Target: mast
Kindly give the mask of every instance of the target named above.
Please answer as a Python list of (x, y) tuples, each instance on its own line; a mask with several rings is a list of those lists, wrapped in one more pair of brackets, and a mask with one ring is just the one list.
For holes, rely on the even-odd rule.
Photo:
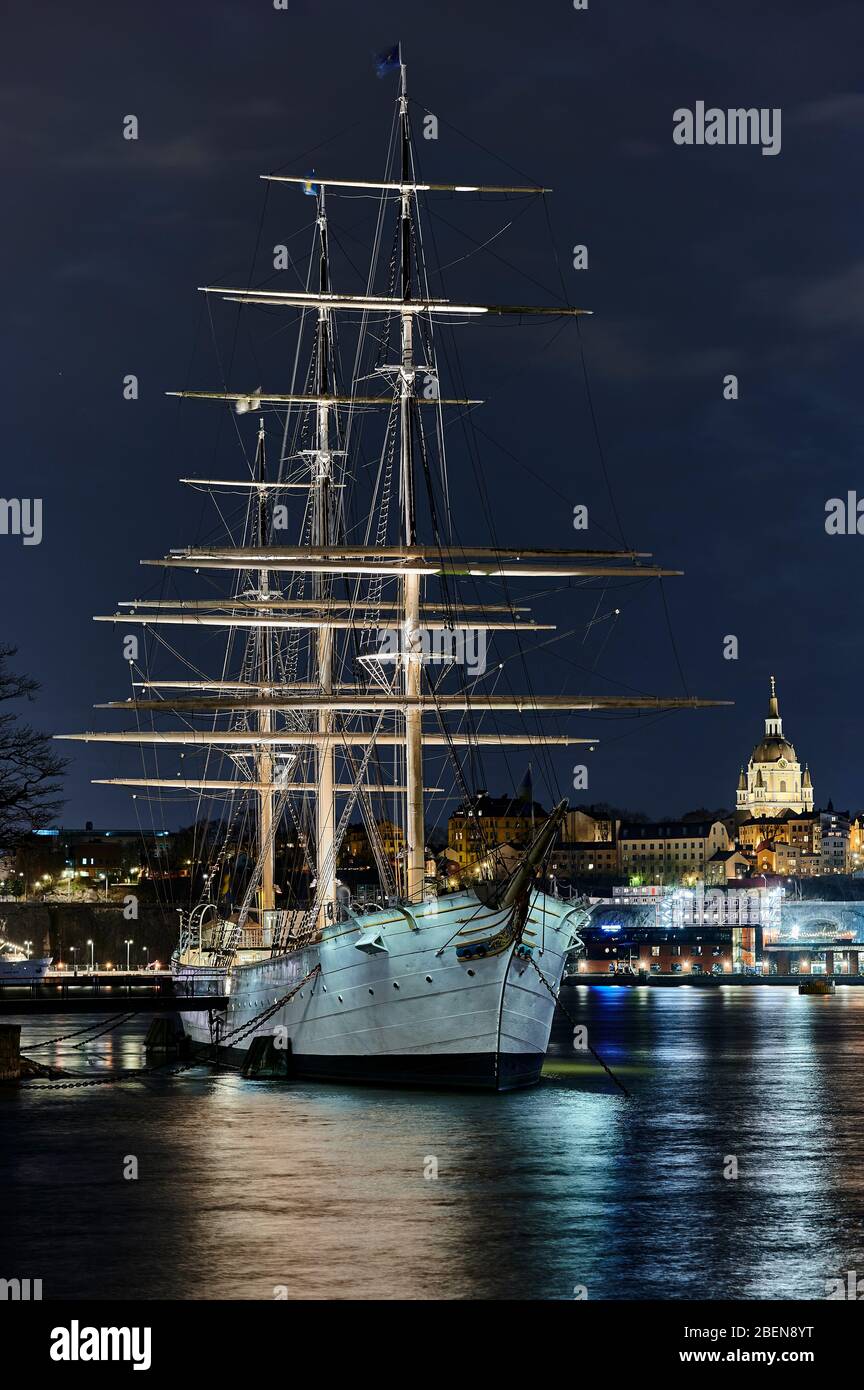
[[(265, 738), (258, 746), (256, 754), (256, 767), (258, 807), (259, 857), (263, 865), (258, 892), (259, 922), (264, 925), (264, 914), (275, 909), (275, 832), (273, 823), (274, 803), (274, 757), (272, 744)], [(273, 672), (271, 631), (263, 628), (258, 635), (257, 649), (258, 659), (258, 678), (262, 685), (272, 688)], [(266, 541), (266, 494), (264, 486), (258, 488), (256, 524), (259, 544), (263, 547)], [(266, 472), (264, 422), (262, 417), (259, 424), (256, 458), (256, 476), (259, 484), (264, 484)], [(273, 731), (273, 710), (260, 708), (257, 721), (259, 734), (270, 735)], [(258, 574), (259, 601), (271, 599), (268, 570), (263, 567)]]
[[(422, 740), (422, 712), (417, 703), (421, 690), (422, 666), (422, 643), (420, 629), (420, 574), (405, 573), (402, 580), (404, 693), (413, 703), (405, 707), (406, 854), (405, 894), (409, 901), (420, 901), (424, 893), (425, 859)], [(400, 467), (403, 544), (416, 545), (416, 517), (413, 470), (413, 407), (414, 385), (413, 312), (409, 307), (412, 297), (411, 256), (412, 250), (411, 189), (407, 187), (412, 177), (411, 143), (407, 93), (407, 75), (400, 44), (400, 77), (399, 112), (401, 139), (400, 173), (401, 177), (400, 214), (401, 361), (399, 375), (400, 407)]]
[[(331, 495), (332, 457), (330, 450), (330, 403), (324, 399), (331, 390), (331, 338), (329, 310), (323, 302), (318, 308), (316, 370), (316, 392), (319, 398), (316, 409), (316, 436), (313, 462), (312, 523), (312, 544), (326, 551), (333, 544)], [(321, 905), (318, 925), (321, 930), (333, 916), (336, 895), (335, 842), (336, 809), (335, 798), (335, 742), (327, 738), (333, 716), (326, 703), (317, 714), (317, 729), (322, 738), (317, 750), (316, 848), (317, 898)], [(323, 622), (317, 629), (316, 648), (318, 682), (322, 696), (333, 696), (334, 626)], [(323, 298), (330, 291), (329, 256), (324, 190), (322, 186), (318, 193), (319, 269), (319, 289)], [(332, 598), (333, 581), (329, 574), (319, 573), (314, 576), (314, 597), (324, 613)]]
[[(317, 193), (318, 286), (295, 291), (257, 287), (199, 287), (230, 302), (291, 311), (317, 310), (315, 389), (296, 392), (186, 390), (167, 394), (233, 405), (242, 414), (270, 405), (302, 408), (304, 425), (314, 416), (313, 448), (297, 452), (311, 463), (310, 473), (267, 482), (263, 421), (259, 429), (253, 476), (245, 479), (182, 479), (197, 488), (250, 489), (249, 523), (253, 544), (186, 547), (142, 564), (178, 569), (234, 571), (246, 576), (248, 593), (233, 585), (229, 599), (133, 601), (96, 620), (252, 629), (239, 678), (136, 681), (146, 691), (190, 691), (188, 696), (114, 702), (101, 708), (214, 715), (211, 728), (199, 729), (187, 718), (183, 729), (55, 734), (55, 738), (197, 749), (235, 762), (240, 778), (106, 778), (116, 785), (252, 794), (258, 811), (257, 904), (259, 917), (275, 909), (275, 813), (284, 793), (317, 791), (315, 835), (319, 931), (335, 903), (336, 796), (365, 797), (373, 787), (368, 770), (370, 744), (404, 753), (404, 775), (379, 790), (404, 796), (405, 858), (398, 889), (416, 903), (425, 895), (425, 853), (423, 744), (436, 748), (594, 745), (596, 740), (562, 734), (423, 731), (423, 714), (506, 712), (535, 714), (542, 710), (683, 709), (727, 703), (690, 697), (451, 694), (424, 688), (422, 628), (453, 632), (453, 603), (421, 601), (421, 579), (644, 579), (681, 573), (645, 563), (644, 551), (489, 547), (418, 542), (414, 468), (415, 446), (425, 459), (421, 409), (483, 404), (470, 399), (416, 394), (414, 324), (421, 313), (429, 325), (476, 316), (578, 316), (592, 312), (569, 304), (466, 304), (431, 295), (420, 254), (412, 264), (414, 217), (419, 228), (418, 192), (538, 195), (551, 191), (538, 185), (423, 184), (415, 180), (406, 73), (400, 44), (395, 134), (399, 140), (399, 181), (339, 180), (264, 175)], [(339, 497), (349, 475), (336, 480), (332, 459), (343, 454), (339, 412), (386, 410), (387, 505), (393, 459), (392, 412), (398, 416), (400, 544), (349, 543)], [(382, 294), (335, 294), (331, 287), (325, 193), (328, 187), (377, 190), (397, 214), (398, 280)], [(336, 393), (335, 314), (387, 316), (386, 351), (399, 315), (399, 361), (374, 367), (387, 378), (382, 392), (365, 395)], [(368, 611), (390, 614), (403, 625), (392, 679), (371, 693), (365, 679), (339, 682), (341, 647), (335, 633), (355, 627), (364, 598)], [(269, 489), (309, 488), (310, 544), (275, 545), (267, 505)], [(307, 680), (296, 679), (285, 675), (274, 633), (310, 631)], [(541, 631), (547, 626), (521, 620), (510, 604), (479, 607), (458, 603), (459, 614), (500, 612), (508, 617), (484, 622), (484, 627)], [(284, 598), (277, 580), (282, 572), (313, 575), (312, 598)], [(355, 599), (334, 604), (334, 578), (352, 577)], [(307, 782), (275, 779), (276, 767), (302, 776), (309, 755), (316, 775)], [(354, 781), (336, 783), (337, 757), (351, 768)], [(353, 773), (353, 748), (366, 749), (358, 774)], [(378, 589), (395, 581), (390, 602), (380, 600)], [(780, 723), (773, 678), (771, 715)], [(428, 369), (421, 338), (419, 370)], [(392, 149), (386, 173), (392, 176), (396, 159)], [(366, 288), (376, 279), (377, 252)], [(386, 716), (388, 732), (377, 732)]]

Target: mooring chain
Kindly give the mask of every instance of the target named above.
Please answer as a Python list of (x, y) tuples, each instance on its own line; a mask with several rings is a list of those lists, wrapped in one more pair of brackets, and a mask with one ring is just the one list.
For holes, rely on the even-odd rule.
[[(55, 1044), (92, 1031), (100, 1026), (99, 1024), (92, 1024), (69, 1033), (41, 1042), (26, 1045), (28, 1052)], [(113, 1016), (114, 1023), (109, 1019), (111, 1026), (119, 1026), (119, 1022), (127, 1018), (131, 1018), (132, 1014), (121, 1013)], [(79, 1045), (86, 1045), (86, 1041)], [(111, 1031), (107, 1027), (105, 1031)]]
[(135, 1011), (131, 1011), (117, 1021), (112, 1023), (100, 1031), (74, 1045), (76, 1049), (86, 1047), (99, 1038), (128, 1022), (135, 1016)]
[(196, 1058), (169, 1070), (163, 1064), (146, 1066), (139, 1068), (107, 1073), (99, 1076), (65, 1080), (57, 1079), (41, 1081), (14, 1083), (9, 1084), (20, 1084), (21, 1089), (45, 1089), (58, 1090), (112, 1083), (141, 1080), (156, 1075), (177, 1075), (202, 1063)]
[[(580, 1026), (563, 1003), (532, 957), (529, 957), (529, 961), (536, 971), (542, 982), (554, 1001), (562, 1010), (570, 1022), (574, 1029)], [(615, 1075), (599, 1054), (586, 1040), (586, 1045), (591, 1054), (627, 1098), (631, 1098), (630, 1093), (624, 1085)]]
[(7, 1083), (18, 1085), (22, 1090), (41, 1089), (61, 1090), (112, 1083), (124, 1080), (135, 1080), (146, 1074), (149, 1069), (144, 1069), (118, 1073), (111, 1073), (103, 1076), (62, 1081), (58, 1079), (39, 1082)]
[(281, 997), (256, 1016), (246, 1024), (240, 1025), (229, 1033), (222, 1036), (215, 1045), (220, 1047), (226, 1044), (229, 1039), (240, 1041), (260, 1023), (267, 1019), (292, 998), (314, 976), (321, 973), (321, 964), (317, 964), (306, 976), (285, 995)]
[[(89, 1078), (16, 1083), (21, 1085), (23, 1089), (40, 1089), (63, 1090), (129, 1080), (138, 1080), (155, 1074), (168, 1075), (178, 1075), (201, 1064), (201, 1059), (193, 1059), (168, 1071), (162, 1066), (150, 1066)], [(286, 994), (255, 1016), (247, 1023), (239, 1026), (210, 1046), (218, 1058), (219, 1047), (226, 1045), (229, 1039), (233, 1042), (241, 1041), (245, 1036), (274, 1013), (298, 993), (309, 980), (321, 973), (321, 967), (318, 963), (305, 977)], [(112, 1024), (112, 1028), (119, 1026), (119, 1022)], [(130, 1012), (126, 1019), (133, 1017)]]

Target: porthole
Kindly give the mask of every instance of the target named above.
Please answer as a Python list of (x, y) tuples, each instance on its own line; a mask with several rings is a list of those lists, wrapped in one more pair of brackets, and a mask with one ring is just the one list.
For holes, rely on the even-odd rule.
[(368, 993), (369, 991), (370, 996), (373, 995), (374, 995), (374, 990), (371, 988), (370, 987)]
[(343, 1001), (343, 999), (341, 995), (337, 995), (338, 1002), (342, 1003)]
[(474, 977), (476, 972), (472, 969), (468, 969), (467, 973), (469, 977)]
[(432, 977), (428, 974), (425, 978), (427, 983), (432, 983)]
[(400, 987), (398, 983), (394, 981), (393, 984), (394, 989), (398, 990)]

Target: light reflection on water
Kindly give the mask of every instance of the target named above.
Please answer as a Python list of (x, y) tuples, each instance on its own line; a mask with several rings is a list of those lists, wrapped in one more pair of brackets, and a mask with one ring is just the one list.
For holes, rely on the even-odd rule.
[[(840, 988), (833, 998), (805, 997), (783, 987), (638, 989), (581, 986), (564, 992), (567, 1006), (633, 1095), (626, 1101), (585, 1055), (572, 1052), (570, 1022), (558, 1015), (544, 1082), (533, 1091), (503, 1096), (377, 1090), (246, 1082), (233, 1074), (197, 1070), (179, 1077), (61, 1092), (38, 1090), (0, 1097), (3, 1276), (42, 1277), (45, 1297), (270, 1298), (281, 1284), (291, 1298), (569, 1298), (578, 1284), (593, 1298), (822, 1298), (826, 1280), (864, 1267), (864, 1104), (860, 1085), (864, 1045), (864, 990)], [(77, 1051), (41, 1049), (33, 1055), (87, 1073), (141, 1065), (143, 1020)], [(32, 1042), (71, 1030), (67, 1019), (27, 1020), (23, 1035)], [(122, 1178), (127, 1155), (139, 1159), (138, 1181)], [(722, 1177), (730, 1155), (738, 1160), (738, 1181)], [(437, 1160), (438, 1180), (423, 1178), (429, 1158)]]

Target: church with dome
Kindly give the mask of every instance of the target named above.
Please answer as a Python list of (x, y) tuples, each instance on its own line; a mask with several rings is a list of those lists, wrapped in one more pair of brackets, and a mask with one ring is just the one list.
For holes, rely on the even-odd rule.
[(776, 818), (786, 812), (799, 814), (813, 812), (814, 796), (810, 774), (806, 765), (802, 771), (794, 746), (784, 737), (775, 680), (772, 675), (768, 714), (765, 720), (765, 734), (753, 751), (746, 770), (742, 767), (739, 778), (736, 802), (738, 818)]

